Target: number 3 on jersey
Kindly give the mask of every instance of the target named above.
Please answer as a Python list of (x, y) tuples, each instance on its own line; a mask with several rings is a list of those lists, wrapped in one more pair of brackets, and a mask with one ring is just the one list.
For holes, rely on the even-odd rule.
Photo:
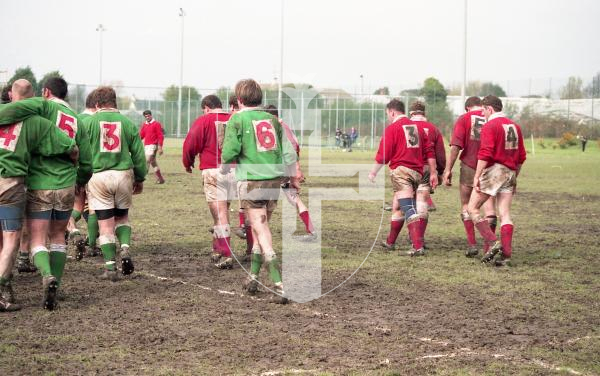
[(505, 134), (505, 150), (513, 150), (518, 149), (518, 134), (516, 128), (514, 124), (503, 124), (503, 126)]
[(69, 138), (74, 139), (77, 131), (77, 120), (76, 118), (65, 113), (61, 111), (58, 111), (57, 115), (56, 126), (69, 136)]
[(402, 126), (405, 134), (406, 142), (406, 147), (409, 148), (418, 148), (419, 146), (419, 137), (417, 125), (413, 124), (407, 124), (409, 125), (404, 125)]
[(117, 153), (121, 152), (121, 122), (105, 122), (101, 121), (100, 124), (101, 131), (100, 144), (100, 152), (106, 152)]
[(253, 120), (253, 124), (256, 138), (257, 151), (262, 152), (275, 150), (277, 147), (277, 140), (275, 130), (270, 120)]

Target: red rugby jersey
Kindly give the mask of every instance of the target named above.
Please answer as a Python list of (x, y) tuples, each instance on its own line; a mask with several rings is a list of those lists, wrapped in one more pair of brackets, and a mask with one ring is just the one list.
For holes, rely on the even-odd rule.
[(161, 124), (154, 119), (149, 123), (145, 121), (142, 123), (140, 131), (140, 136), (143, 141), (145, 146), (148, 145), (156, 145), (163, 146), (164, 136)]
[(199, 168), (200, 170), (212, 168), (216, 168), (220, 166), (221, 156), (226, 124), (230, 117), (230, 114), (222, 111), (214, 111), (203, 115), (196, 119), (192, 125), (187, 135), (183, 145), (182, 161), (185, 168), (194, 166), (196, 155), (200, 155), (200, 161)]
[[(432, 145), (436, 161), (437, 170), (438, 174), (442, 174), (445, 167), (446, 157), (445, 148), (442, 135), (438, 128), (433, 124), (427, 121), (426, 117), (421, 115), (415, 115), (411, 117), (411, 121), (416, 123), (423, 128), (428, 138)], [(427, 165), (427, 159), (424, 159), (424, 164)]]
[(280, 123), (282, 126), (284, 130), (288, 140), (289, 140), (297, 154), (298, 158), (299, 157), (300, 151), (299, 143), (296, 136), (289, 126), (280, 119), (279, 118)]
[(501, 112), (492, 114), (483, 128), (481, 134), (481, 143), (478, 155), (478, 160), (483, 160), (488, 162), (488, 167), (496, 163), (500, 163), (512, 170), (517, 170), (517, 166), (522, 165), (526, 159), (526, 153), (520, 126), (509, 119)]
[(425, 133), (424, 129), (408, 119), (404, 114), (395, 119), (385, 130), (376, 155), (375, 160), (378, 164), (389, 164), (390, 169), (394, 169), (400, 166), (404, 166), (423, 174), (424, 159), (435, 158), (432, 145), (429, 141)]
[(460, 156), (460, 160), (466, 165), (474, 169), (476, 168), (477, 162), (477, 155), (480, 145), (480, 138), (481, 130), (485, 121), (481, 108), (477, 107), (472, 110), (460, 116), (457, 120), (454, 127), (450, 145), (455, 145), (462, 149)]

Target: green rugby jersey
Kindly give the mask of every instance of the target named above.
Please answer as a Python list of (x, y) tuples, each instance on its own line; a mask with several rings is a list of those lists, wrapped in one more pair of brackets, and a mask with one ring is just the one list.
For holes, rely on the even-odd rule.
[(227, 122), (222, 152), (222, 160), (224, 164), (236, 162), (236, 180), (268, 180), (286, 175), (286, 166), (295, 166), (297, 157), (292, 145), (284, 134), (284, 130), (276, 117), (258, 108), (247, 108), (236, 113)]
[[(92, 158), (90, 144), (86, 130), (81, 125), (81, 121), (67, 103), (57, 98), (47, 100), (37, 97), (8, 104), (0, 112), (0, 124), (10, 123), (22, 120), (34, 113), (38, 114), (54, 123), (56, 127), (62, 131), (70, 138), (74, 139), (79, 148), (79, 157), (77, 166), (69, 158), (64, 156), (49, 157), (38, 153), (32, 153), (26, 183), (29, 189), (38, 190), (50, 190), (71, 187), (76, 183), (83, 186), (90, 179), (92, 172)], [(48, 143), (54, 142), (49, 139), (41, 141)]]
[(54, 156), (64, 154), (66, 158), (75, 145), (75, 141), (70, 138), (53, 125), (50, 121), (39, 116), (33, 116), (29, 117), (22, 121), (12, 124), (0, 126), (0, 176), (3, 178), (27, 176), (28, 172), (28, 165), (30, 158), (30, 153), (36, 153), (46, 156)]
[(93, 159), (93, 171), (98, 172), (109, 170), (127, 170), (133, 168), (135, 180), (139, 182), (144, 181), (147, 173), (147, 169), (143, 145), (138, 133), (137, 129), (129, 119), (123, 115), (116, 109), (101, 109), (89, 118), (88, 128), (92, 151)]

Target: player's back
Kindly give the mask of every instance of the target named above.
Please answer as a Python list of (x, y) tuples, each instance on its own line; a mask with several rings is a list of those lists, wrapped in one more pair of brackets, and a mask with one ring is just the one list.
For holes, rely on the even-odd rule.
[(522, 164), (526, 158), (526, 154), (524, 146), (522, 132), (520, 126), (510, 119), (506, 117), (501, 113), (496, 113), (489, 118), (482, 131), (481, 138), (481, 147), (477, 158), (490, 162), (503, 164), (512, 170), (516, 170), (518, 165)]
[(460, 159), (463, 163), (472, 168), (476, 168), (477, 162), (477, 156), (480, 146), (480, 137), (482, 129), (486, 121), (481, 109), (474, 109), (463, 114), (457, 121), (452, 136), (451, 145), (456, 145), (462, 148)]
[(402, 116), (397, 119), (385, 129), (376, 158), (377, 163), (389, 163), (390, 169), (394, 169), (399, 166), (403, 166), (422, 173), (424, 162), (425, 148), (432, 147), (424, 144), (428, 143), (424, 130), (405, 116)]

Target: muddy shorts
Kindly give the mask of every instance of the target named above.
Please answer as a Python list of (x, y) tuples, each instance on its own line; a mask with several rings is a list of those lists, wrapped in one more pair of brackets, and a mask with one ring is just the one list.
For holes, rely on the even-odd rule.
[(206, 169), (202, 170), (203, 184), (204, 193), (207, 202), (224, 201), (229, 201), (237, 198), (237, 183), (235, 179), (235, 169), (232, 169), (226, 174), (221, 173), (220, 168), (214, 168), (210, 169)]
[(479, 180), (480, 184), (480, 191), (491, 196), (496, 196), (497, 193), (512, 193), (516, 184), (516, 172), (501, 164), (496, 163), (490, 167), (484, 169), (482, 174)]
[(418, 172), (403, 166), (398, 166), (396, 169), (392, 170), (390, 174), (392, 185), (394, 192), (397, 192), (405, 190), (411, 190), (414, 192), (416, 191), (421, 181), (422, 177)]
[(24, 179), (23, 177), (18, 177), (14, 178), (0, 178), (0, 224), (2, 231), (16, 231), (21, 230), (26, 202), (26, 197)]
[(475, 169), (472, 168), (461, 162), (460, 167), (460, 184), (464, 185), (468, 187), (473, 187), (473, 182), (475, 174)]
[(158, 146), (155, 144), (151, 144), (153, 145), (145, 145), (144, 148), (145, 155), (147, 160), (151, 157), (155, 157), (157, 152)]
[(243, 208), (265, 208), (270, 212), (275, 210), (279, 196), (282, 180), (280, 177), (275, 179), (267, 180), (254, 180), (240, 181), (238, 185), (238, 193), (241, 200), (241, 204)]
[(108, 170), (94, 173), (88, 184), (88, 201), (90, 209), (94, 211), (112, 209), (116, 208), (121, 209), (129, 209), (132, 204), (132, 199), (134, 178), (132, 170)]
[(433, 190), (431, 189), (430, 180), (430, 175), (429, 166), (427, 165), (423, 167), (423, 173), (421, 181), (419, 185), (418, 186), (417, 191), (428, 191), (433, 194)]
[(27, 190), (27, 205), (26, 209), (28, 218), (34, 219), (57, 220), (68, 220), (71, 214), (73, 208), (75, 197), (75, 187), (69, 187), (67, 188), (52, 190)]

